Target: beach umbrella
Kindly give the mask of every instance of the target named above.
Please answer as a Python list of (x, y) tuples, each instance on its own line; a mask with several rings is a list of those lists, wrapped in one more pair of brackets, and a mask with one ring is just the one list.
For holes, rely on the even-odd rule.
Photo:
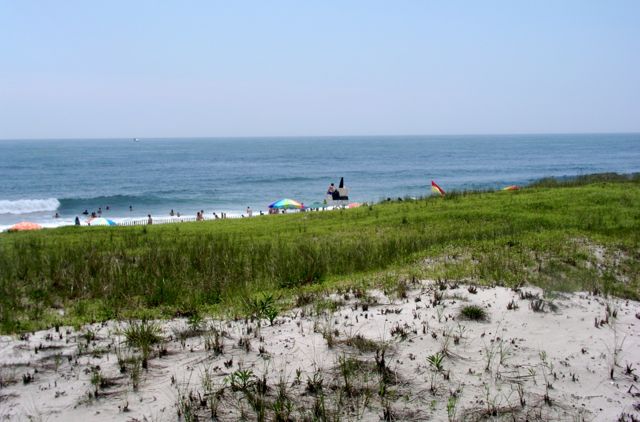
[(116, 224), (114, 221), (101, 217), (97, 218), (93, 218), (87, 221), (90, 226), (115, 226)]
[(305, 208), (304, 205), (299, 202), (292, 199), (285, 198), (274, 202), (268, 206), (269, 208), (282, 209), (301, 209)]
[(504, 191), (513, 191), (520, 190), (520, 187), (516, 185), (511, 185), (501, 189)]
[(35, 223), (29, 222), (20, 222), (9, 228), (8, 231), (23, 231), (34, 230), (38, 230), (44, 228), (40, 225)]

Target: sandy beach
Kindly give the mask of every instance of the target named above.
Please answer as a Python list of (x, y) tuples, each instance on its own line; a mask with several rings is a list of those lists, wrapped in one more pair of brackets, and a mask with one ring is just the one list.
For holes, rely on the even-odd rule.
[[(640, 365), (640, 302), (577, 293), (542, 298), (542, 291), (533, 287), (516, 290), (417, 281), (403, 284), (396, 291), (341, 291), (322, 297), (298, 297), (299, 307), (274, 318), (272, 326), (267, 319), (189, 321), (185, 319), (156, 322), (162, 340), (150, 348), (148, 364), (140, 364), (141, 349), (127, 342), (125, 322), (110, 322), (85, 326), (78, 330), (66, 326), (19, 336), (3, 336), (0, 341), (0, 417), (6, 420), (192, 420), (215, 417), (219, 420), (447, 420), (559, 420), (576, 421), (633, 420), (631, 415), (640, 416), (640, 398), (637, 369)], [(462, 308), (475, 304), (486, 312), (486, 321), (473, 321), (462, 316)]]

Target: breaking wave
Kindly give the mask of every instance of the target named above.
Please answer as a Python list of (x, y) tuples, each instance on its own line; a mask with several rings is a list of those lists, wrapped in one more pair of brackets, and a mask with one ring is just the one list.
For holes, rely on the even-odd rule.
[(0, 214), (25, 214), (39, 212), (56, 211), (60, 206), (60, 202), (55, 198), (49, 198), (47, 199), (31, 199), (9, 200), (0, 200)]

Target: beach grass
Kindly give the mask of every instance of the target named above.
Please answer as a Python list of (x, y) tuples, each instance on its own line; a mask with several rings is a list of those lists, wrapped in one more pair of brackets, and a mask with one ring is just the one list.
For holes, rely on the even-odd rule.
[(43, 231), (0, 234), (0, 331), (7, 334), (64, 324), (79, 324), (110, 319), (174, 317), (206, 313), (241, 315), (246, 311), (247, 298), (274, 296), (282, 307), (303, 293), (339, 288), (364, 288), (391, 284), (416, 277), (516, 287), (528, 283), (553, 292), (582, 290), (636, 299), (640, 299), (640, 176), (591, 175), (569, 181), (546, 179), (517, 192), (455, 192), (446, 196), (387, 202), (353, 209), (138, 227), (67, 227)]

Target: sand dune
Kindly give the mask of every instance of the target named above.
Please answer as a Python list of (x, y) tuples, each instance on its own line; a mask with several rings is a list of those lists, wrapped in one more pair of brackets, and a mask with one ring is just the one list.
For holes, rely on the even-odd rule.
[[(402, 285), (396, 292), (343, 292), (321, 297), (306, 298), (309, 303), (277, 316), (271, 326), (268, 321), (188, 321), (183, 319), (159, 322), (164, 340), (151, 348), (147, 365), (141, 362), (139, 348), (128, 346), (124, 333), (128, 323), (116, 322), (87, 326), (78, 331), (66, 326), (28, 335), (0, 338), (0, 418), (15, 420), (32, 418), (46, 420), (173, 420), (215, 416), (220, 420), (259, 420), (315, 420), (512, 420), (631, 420), (640, 417), (640, 393), (636, 368), (640, 367), (640, 303), (580, 293), (544, 297), (538, 288), (524, 288), (518, 291), (501, 288), (472, 288), (425, 281)], [(487, 313), (484, 322), (462, 317), (462, 308), (476, 304)], [(467, 312), (472, 319), (483, 311)]]

